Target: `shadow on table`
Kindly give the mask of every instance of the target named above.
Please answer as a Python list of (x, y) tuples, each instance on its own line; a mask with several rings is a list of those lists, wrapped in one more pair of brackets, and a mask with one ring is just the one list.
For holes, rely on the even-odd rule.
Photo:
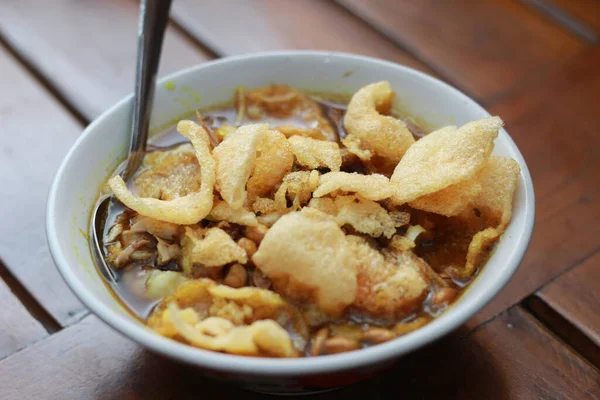
[[(506, 397), (501, 374), (495, 370), (491, 355), (476, 342), (465, 340), (459, 331), (453, 335), (403, 358), (391, 369), (374, 378), (331, 392), (310, 396), (315, 399), (414, 399), (426, 399), (465, 398), (499, 400)], [(141, 349), (123, 369), (107, 376), (94, 392), (97, 399), (117, 398), (122, 399), (209, 399), (215, 397), (254, 399), (266, 397), (264, 395), (237, 388), (230, 384), (217, 382), (204, 378), (192, 369), (175, 362), (163, 358)]]

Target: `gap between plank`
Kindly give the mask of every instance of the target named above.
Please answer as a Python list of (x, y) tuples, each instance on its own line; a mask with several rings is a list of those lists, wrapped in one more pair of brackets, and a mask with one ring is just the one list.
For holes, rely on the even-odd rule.
[(0, 278), (4, 281), (15, 296), (23, 305), (33, 318), (34, 317), (50, 335), (61, 330), (62, 328), (58, 321), (40, 304), (10, 271), (0, 259)]
[(58, 88), (39, 71), (35, 68), (34, 64), (25, 56), (18, 52), (2, 34), (0, 29), (0, 48), (5, 50), (32, 76), (34, 81), (40, 85), (51, 94), (56, 101), (60, 104), (83, 126), (87, 125), (90, 121), (64, 96)]
[(597, 43), (599, 39), (599, 35), (589, 26), (584, 22), (575, 17), (565, 10), (549, 1), (545, 0), (520, 0), (524, 3), (533, 8), (538, 10), (547, 17), (556, 22), (568, 31), (572, 32), (583, 39), (587, 42), (593, 44)]
[(589, 364), (593, 368), (600, 373), (600, 348), (574, 325), (535, 294), (528, 297), (522, 302), (524, 308), (532, 317), (561, 342)]
[(351, 6), (343, 3), (339, 0), (335, 0), (334, 2), (341, 11), (348, 14), (357, 19), (377, 33), (387, 39), (397, 47), (405, 52), (426, 66), (440, 78), (433, 77), (442, 80), (446, 83), (456, 88), (481, 104), (484, 104), (484, 99), (479, 98), (462, 87), (458, 84), (442, 69), (437, 67), (437, 65), (429, 62), (419, 54), (419, 52), (411, 46), (398, 39), (393, 35), (389, 34), (385, 28), (380, 28), (368, 19), (363, 19), (360, 14), (360, 13)]
[(175, 19), (172, 16), (170, 19), (170, 27), (182, 36), (192, 44), (196, 46), (200, 51), (205, 53), (214, 59), (222, 58), (224, 54), (220, 54), (214, 47), (207, 43), (202, 42), (202, 41), (193, 35), (182, 25)]

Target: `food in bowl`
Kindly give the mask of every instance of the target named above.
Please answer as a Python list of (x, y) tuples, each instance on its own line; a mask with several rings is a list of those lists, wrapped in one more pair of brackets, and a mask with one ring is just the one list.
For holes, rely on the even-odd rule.
[(112, 207), (107, 217), (104, 240), (107, 262), (119, 276), (116, 283), (124, 303), (156, 333), (196, 347), (239, 355), (273, 357), (317, 356), (356, 350), (384, 342), (422, 327), (449, 307), (482, 268), (511, 219), (512, 202), (521, 168), (514, 159), (490, 156), (503, 121), (495, 116), (456, 126), (447, 126), (429, 133), (423, 126), (393, 113), (394, 92), (388, 82), (376, 82), (357, 91), (345, 106), (335, 105), (281, 84), (250, 90), (237, 88), (232, 106), (205, 110), (194, 120), (181, 120), (176, 130), (189, 141), (182, 144), (172, 133), (157, 137), (140, 170), (128, 185), (117, 174), (108, 180), (108, 188), (122, 204)]

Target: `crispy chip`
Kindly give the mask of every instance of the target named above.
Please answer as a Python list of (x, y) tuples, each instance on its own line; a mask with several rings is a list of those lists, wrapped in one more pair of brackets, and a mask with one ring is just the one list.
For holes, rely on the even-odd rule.
[[(264, 214), (279, 214), (279, 216), (292, 210), (296, 210), (307, 204), (311, 197), (313, 192), (317, 187), (319, 183), (319, 174), (317, 170), (311, 171), (297, 171), (289, 173), (283, 178), (283, 181), (274, 196), (274, 199), (264, 198), (257, 198), (252, 205), (254, 212)], [(287, 200), (292, 201), (292, 207), (288, 208)]]
[[(268, 290), (252, 287), (234, 288), (224, 285), (210, 287), (209, 291), (213, 296), (223, 298), (229, 300), (233, 300), (238, 301), (251, 307), (255, 313), (272, 317), (275, 309), (276, 310), (288, 304), (277, 294)], [(266, 309), (261, 311), (264, 307)]]
[(351, 249), (346, 241), (344, 233), (330, 216), (313, 209), (307, 208), (299, 212), (295, 212), (282, 216), (268, 231), (252, 259), (254, 263), (273, 283), (276, 290), (293, 299), (314, 301), (325, 311), (335, 316), (340, 315), (348, 305), (354, 301), (356, 290), (356, 267)]
[(391, 182), (396, 188), (396, 193), (393, 198), (396, 203), (401, 204), (412, 201), (422, 196), (439, 191), (464, 180), (473, 178), (486, 163), (494, 147), (494, 140), (503, 124), (501, 119), (497, 117), (490, 117), (466, 124), (457, 130), (455, 127), (445, 127), (427, 135), (410, 147), (396, 168), (391, 178)]
[(462, 212), (469, 206), (471, 202), (475, 200), (482, 190), (482, 186), (477, 177), (462, 181), (447, 187), (439, 191), (422, 196), (410, 202), (409, 205), (413, 208), (443, 215), (448, 217), (458, 215)]
[(273, 211), (281, 212), (284, 213), (288, 211), (287, 206), (287, 196), (288, 182), (283, 182), (280, 186), (276, 192), (274, 196), (274, 201), (273, 205), (274, 207)]
[[(253, 202), (252, 208), (255, 213), (265, 214), (274, 212), (278, 211), (274, 200), (267, 198), (258, 198)], [(285, 186), (283, 189), (286, 190)]]
[(128, 207), (142, 215), (162, 221), (185, 225), (197, 223), (208, 215), (213, 206), (213, 190), (215, 182), (215, 162), (210, 153), (210, 141), (207, 133), (203, 128), (191, 121), (179, 121), (177, 127), (178, 131), (192, 142), (201, 170), (201, 185), (199, 191), (171, 200), (160, 200), (152, 198), (141, 198), (136, 196), (128, 190), (126, 184), (120, 176), (115, 176), (107, 182), (118, 199)]
[(285, 175), (292, 169), (294, 161), (294, 155), (291, 147), (284, 135), (279, 132), (270, 129), (266, 133), (258, 148), (259, 153), (256, 158), (255, 165), (247, 184), (248, 196), (251, 202), (258, 197), (263, 197), (271, 192), (276, 185), (280, 183)]
[(356, 155), (360, 159), (364, 161), (370, 160), (373, 154), (370, 150), (362, 148), (360, 139), (358, 137), (350, 135), (342, 139), (342, 144), (346, 147), (349, 152)]
[(198, 264), (207, 267), (219, 267), (236, 261), (242, 264), (246, 264), (248, 260), (245, 250), (236, 244), (233, 240), (226, 232), (219, 228), (201, 229), (193, 229), (186, 226), (184, 235), (181, 241), (182, 249), (182, 257), (181, 264), (185, 273), (191, 273), (193, 266)]
[(259, 223), (266, 226), (270, 228), (283, 214), (281, 213), (275, 212), (271, 212), (258, 216), (257, 219)]
[(283, 125), (273, 128), (280, 132), (288, 138), (295, 136), (300, 136), (307, 137), (319, 140), (327, 140), (327, 138), (320, 129), (316, 128), (301, 128), (291, 125)]
[(293, 202), (296, 198), (299, 205), (305, 205), (309, 200), (313, 193), (319, 185), (319, 172), (315, 170), (311, 171), (298, 171), (289, 173), (284, 177), (283, 181), (286, 186), (287, 195)]
[[(344, 126), (349, 134), (350, 139), (344, 142), (356, 155), (364, 157), (365, 153), (354, 149), (358, 148), (369, 151), (385, 160), (389, 164), (395, 167), (409, 147), (415, 142), (412, 134), (403, 121), (392, 117), (380, 114), (389, 111), (394, 95), (389, 82), (383, 81), (368, 85), (362, 88), (353, 95), (344, 118)], [(352, 143), (352, 147), (346, 143)]]
[(520, 172), (519, 164), (514, 160), (510, 158), (498, 157), (493, 156), (482, 169), (477, 178), (481, 185), (483, 190), (473, 202), (473, 206), (479, 209), (486, 225), (494, 227), (501, 233), (504, 231), (510, 220), (512, 215), (512, 204), (517, 185)]
[(291, 136), (288, 140), (291, 145), (294, 154), (298, 163), (303, 166), (313, 169), (321, 168), (323, 167), (328, 168), (332, 171), (339, 171), (342, 163), (341, 153), (338, 144), (334, 142), (313, 139), (308, 137), (298, 136)]
[(262, 112), (281, 119), (291, 117), (306, 100), (306, 95), (285, 85), (272, 85), (251, 90), (247, 92), (246, 99), (249, 107), (254, 105), (262, 109)]
[(473, 275), (481, 263), (481, 261), (487, 259), (486, 255), (491, 245), (496, 242), (500, 234), (495, 228), (488, 228), (480, 232), (479, 232), (473, 237), (469, 246), (466, 258), (466, 263), (463, 269), (459, 269), (455, 267), (449, 267), (447, 271), (449, 275), (456, 279), (468, 279)]
[(187, 341), (194, 346), (215, 351), (221, 351), (234, 354), (250, 356), (257, 356), (264, 355), (276, 357), (295, 357), (299, 354), (294, 348), (288, 333), (278, 324), (271, 320), (258, 320), (247, 326), (236, 326), (227, 320), (217, 317), (211, 317), (194, 324), (188, 322), (182, 313), (192, 309), (179, 310), (175, 304), (171, 303), (167, 311), (171, 322), (179, 334)]
[(290, 211), (287, 206), (287, 197), (286, 197), (288, 185), (284, 182), (279, 187), (275, 194), (274, 199), (266, 198), (259, 198), (255, 200), (252, 206), (254, 212), (262, 215), (275, 213), (280, 214), (284, 214)]
[(313, 193), (313, 197), (321, 197), (337, 190), (348, 192), (355, 192), (368, 199), (376, 201), (385, 199), (391, 196), (394, 192), (394, 188), (390, 185), (390, 181), (385, 176), (377, 174), (365, 175), (355, 173), (339, 172), (330, 172), (320, 176), (320, 185)]
[(402, 260), (392, 260), (384, 257), (381, 253), (371, 246), (361, 237), (350, 235), (346, 239), (352, 246), (358, 265), (358, 291), (353, 306), (376, 316), (384, 318), (393, 318), (409, 314), (418, 308), (427, 292), (427, 282), (419, 272), (418, 259), (412, 252), (401, 253)]
[(235, 210), (230, 207), (227, 203), (223, 201), (217, 200), (210, 214), (214, 219), (221, 221), (226, 221), (237, 224), (241, 225), (252, 226), (256, 226), (257, 222), (256, 215), (250, 211), (245, 208), (240, 208)]
[(180, 284), (174, 293), (166, 297), (152, 312), (147, 321), (148, 326), (163, 336), (174, 337), (177, 335), (177, 331), (172, 324), (166, 312), (166, 305), (172, 303), (176, 303), (179, 308), (184, 309), (192, 307), (199, 309), (206, 309), (205, 315), (200, 315), (193, 313), (189, 315), (191, 322), (197, 322), (201, 319), (207, 317), (209, 306), (212, 301), (212, 296), (208, 289), (217, 284), (213, 281), (208, 279), (197, 279)]
[(227, 136), (213, 151), (213, 156), (216, 162), (216, 186), (222, 197), (232, 209), (238, 209), (243, 207), (247, 196), (246, 185), (254, 166), (258, 146), (266, 135), (269, 130), (269, 124), (253, 124), (239, 127), (236, 132)]
[[(207, 279), (197, 279), (180, 285), (174, 294), (167, 297), (155, 309), (148, 320), (148, 325), (154, 330), (167, 337), (179, 336), (197, 347), (243, 355), (296, 356), (298, 349), (304, 349), (309, 334), (308, 329), (301, 315), (278, 295), (268, 290), (257, 288), (234, 289), (223, 285), (217, 285), (214, 281)], [(293, 343), (286, 329), (295, 334)]]
[(214, 298), (219, 298), (234, 302), (245, 307), (249, 307), (252, 311), (249, 317), (251, 321), (263, 319), (272, 319), (288, 330), (296, 333), (301, 336), (293, 340), (299, 349), (305, 345), (310, 333), (306, 324), (300, 313), (277, 294), (267, 289), (263, 289), (256, 287), (247, 287), (236, 289), (223, 285), (218, 285), (210, 288), (210, 291)]
[(187, 143), (168, 151), (153, 151), (146, 154), (139, 172), (133, 179), (133, 192), (140, 197), (151, 197), (163, 200), (171, 200), (198, 191), (201, 185), (201, 180), (200, 167), (193, 148), (191, 144)]
[(386, 210), (377, 203), (357, 195), (351, 196), (338, 196), (333, 199), (327, 198), (314, 198), (310, 201), (309, 206), (318, 210), (334, 216), (335, 219), (339, 226), (350, 225), (357, 231), (375, 237), (383, 235), (389, 238), (396, 233), (395, 223)]

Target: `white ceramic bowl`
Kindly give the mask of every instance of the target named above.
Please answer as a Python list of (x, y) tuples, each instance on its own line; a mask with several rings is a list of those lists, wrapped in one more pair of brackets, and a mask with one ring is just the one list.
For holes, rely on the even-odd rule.
[[(93, 264), (87, 240), (80, 232), (88, 232), (91, 211), (99, 194), (99, 188), (125, 155), (128, 144), (132, 95), (118, 103), (88, 126), (66, 156), (58, 171), (50, 191), (47, 210), (47, 234), (52, 255), (66, 282), (87, 307), (113, 328), (152, 351), (200, 368), (206, 375), (238, 382), (244, 386), (259, 390), (289, 392), (338, 386), (361, 379), (390, 364), (393, 360), (437, 339), (464, 323), (494, 297), (513, 275), (524, 255), (532, 233), (534, 217), (534, 194), (531, 178), (524, 159), (509, 135), (503, 129), (496, 141), (494, 154), (512, 157), (521, 165), (521, 173), (514, 203), (513, 217), (494, 254), (465, 295), (451, 308), (425, 327), (389, 342), (366, 349), (349, 353), (311, 358), (289, 359), (253, 358), (222, 354), (193, 348), (157, 335), (129, 315), (107, 290)], [(175, 122), (179, 116), (189, 115), (195, 109), (230, 100), (235, 86), (257, 87), (274, 83), (285, 83), (298, 88), (325, 92), (352, 93), (364, 85), (381, 80), (389, 80), (404, 110), (427, 121), (434, 127), (450, 124), (460, 125), (490, 114), (464, 94), (442, 82), (418, 71), (385, 61), (348, 54), (305, 51), (254, 54), (223, 59), (181, 71), (161, 80), (157, 88), (151, 127), (158, 127)]]

